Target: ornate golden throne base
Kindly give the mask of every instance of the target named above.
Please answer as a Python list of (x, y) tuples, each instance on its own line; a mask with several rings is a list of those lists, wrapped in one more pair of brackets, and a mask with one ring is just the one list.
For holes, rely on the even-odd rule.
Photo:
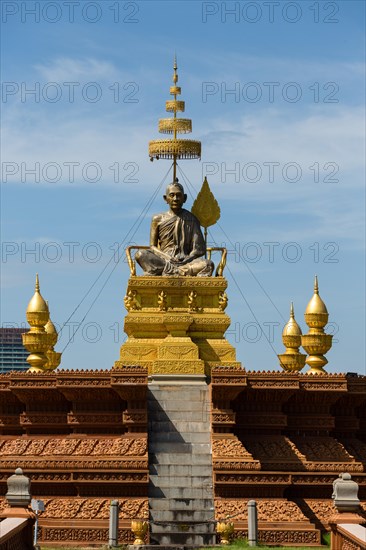
[(133, 366), (146, 366), (150, 375), (210, 375), (213, 367), (222, 365), (240, 369), (241, 365), (236, 359), (235, 349), (223, 335), (230, 325), (230, 317), (224, 312), (227, 305), (227, 280), (223, 277), (176, 277), (130, 276), (124, 302), (128, 312), (125, 318), (124, 329), (129, 338), (121, 347), (119, 360), (115, 363), (114, 367)]

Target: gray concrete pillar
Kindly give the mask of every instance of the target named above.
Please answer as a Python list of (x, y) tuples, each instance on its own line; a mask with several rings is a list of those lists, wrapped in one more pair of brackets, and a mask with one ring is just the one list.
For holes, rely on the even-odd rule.
[(256, 501), (250, 500), (248, 503), (248, 544), (252, 547), (257, 546), (258, 536), (258, 529), (257, 512), (257, 508)]
[(118, 544), (118, 530), (119, 502), (116, 500), (112, 500), (110, 504), (110, 510), (109, 533), (109, 548), (116, 548)]

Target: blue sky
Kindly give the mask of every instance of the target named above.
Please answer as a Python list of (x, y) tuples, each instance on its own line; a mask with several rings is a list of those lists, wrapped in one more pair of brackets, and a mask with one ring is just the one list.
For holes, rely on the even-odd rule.
[(365, 372), (365, 294), (364, 81), (365, 3), (360, 1), (317, 2), (302, 0), (295, 2), (105, 1), (58, 2), (2, 1), (2, 238), (2, 325), (23, 326), (28, 301), (33, 293), (35, 273), (39, 272), (42, 295), (49, 300), (52, 318), (59, 327), (67, 321), (56, 349), (61, 351), (88, 311), (87, 316), (63, 354), (62, 368), (107, 369), (117, 360), (123, 339), (124, 297), (129, 272), (124, 258), (117, 264), (114, 254), (120, 242), (147, 244), (151, 214), (164, 209), (160, 191), (141, 224), (134, 224), (169, 169), (169, 161), (150, 162), (147, 153), (148, 140), (158, 138), (157, 121), (164, 116), (171, 83), (173, 55), (177, 52), (179, 80), (186, 105), (185, 116), (193, 119), (192, 138), (202, 140), (202, 160), (180, 163), (194, 196), (206, 175), (221, 208), (221, 221), (210, 230), (210, 243), (225, 244), (228, 249), (229, 314), (233, 320), (227, 337), (237, 348), (237, 357), (248, 370), (279, 370), (276, 354), (284, 352), (280, 333), (289, 316), (290, 300), (294, 301), (296, 317), (304, 332), (308, 331), (302, 315), (312, 295), (314, 274), (318, 274), (320, 293), (329, 310), (330, 328), (336, 341), (328, 355), (328, 372)]

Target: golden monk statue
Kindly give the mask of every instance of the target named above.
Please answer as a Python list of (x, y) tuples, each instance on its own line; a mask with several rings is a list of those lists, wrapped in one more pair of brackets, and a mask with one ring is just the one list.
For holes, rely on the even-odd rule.
[(150, 235), (150, 248), (146, 250), (139, 250), (136, 254), (135, 259), (144, 271), (144, 275), (163, 276), (211, 276), (214, 268), (213, 262), (204, 258), (206, 252), (206, 248), (199, 221), (192, 213), (182, 208), (187, 199), (183, 186), (177, 180), (167, 187), (164, 199), (169, 206), (169, 211), (153, 216)]

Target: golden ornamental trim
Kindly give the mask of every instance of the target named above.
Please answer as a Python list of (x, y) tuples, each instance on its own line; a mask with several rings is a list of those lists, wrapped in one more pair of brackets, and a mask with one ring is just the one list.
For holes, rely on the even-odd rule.
[(170, 94), (173, 95), (180, 95), (181, 93), (181, 87), (177, 86), (171, 86), (170, 89)]
[(201, 142), (193, 140), (183, 140), (185, 139), (173, 140), (166, 139), (164, 140), (154, 140), (149, 142), (149, 156), (154, 157), (158, 156), (159, 158), (170, 159), (178, 158), (179, 159), (188, 159), (201, 158)]
[(177, 133), (192, 133), (192, 121), (189, 119), (167, 118), (169, 119), (159, 119), (159, 133), (173, 134), (175, 129)]
[(167, 100), (166, 103), (166, 111), (175, 113), (178, 112), (184, 112), (185, 110), (185, 101), (181, 100), (177, 100), (173, 99), (175, 100)]

